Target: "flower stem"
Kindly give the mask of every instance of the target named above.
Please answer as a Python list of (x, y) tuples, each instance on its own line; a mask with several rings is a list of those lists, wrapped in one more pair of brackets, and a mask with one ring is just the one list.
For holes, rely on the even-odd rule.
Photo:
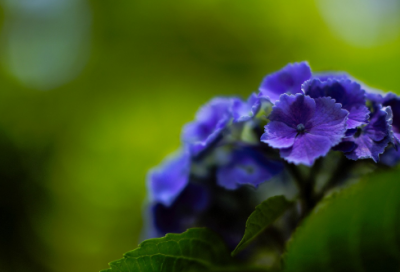
[(336, 168), (331, 177), (325, 184), (316, 196), (315, 199), (318, 202), (324, 197), (326, 193), (334, 187), (343, 182), (349, 174), (349, 172), (354, 166), (356, 162), (351, 160), (346, 159), (344, 156), (341, 156), (340, 160), (337, 165)]
[(299, 192), (299, 197), (301, 205), (300, 221), (306, 217), (313, 209), (317, 205), (318, 201), (318, 197), (316, 195), (314, 190), (317, 178), (320, 170), (323, 163), (323, 158), (319, 158), (314, 164), (310, 170), (308, 175), (306, 178), (300, 173), (298, 168), (296, 165), (288, 163), (287, 168), (294, 180), (297, 185)]

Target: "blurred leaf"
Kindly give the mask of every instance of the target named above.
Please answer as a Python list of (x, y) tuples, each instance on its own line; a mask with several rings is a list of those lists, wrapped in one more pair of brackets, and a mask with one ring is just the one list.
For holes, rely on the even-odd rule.
[(284, 259), (285, 271), (399, 271), (400, 260), (400, 183), (398, 179), (399, 171), (394, 171), (370, 176), (365, 180), (344, 191), (331, 200), (324, 208), (313, 213), (296, 232), (292, 241), (288, 246), (288, 252)]
[(137, 249), (124, 254), (124, 258), (110, 263), (110, 268), (101, 272), (128, 272), (135, 271), (148, 272), (146, 271), (157, 272), (204, 271), (266, 271), (262, 268), (252, 267), (251, 268), (234, 266), (233, 261), (224, 243), (218, 235), (205, 228), (192, 228), (181, 234), (168, 234), (162, 238), (156, 238), (147, 240), (141, 243)]
[(246, 228), (245, 233), (242, 239), (235, 249), (232, 253), (232, 256), (234, 256), (240, 252), (269, 226), (290, 207), (292, 203), (286, 200), (285, 196), (275, 196), (270, 198), (269, 198), (256, 207), (255, 211), (250, 215), (246, 223)]

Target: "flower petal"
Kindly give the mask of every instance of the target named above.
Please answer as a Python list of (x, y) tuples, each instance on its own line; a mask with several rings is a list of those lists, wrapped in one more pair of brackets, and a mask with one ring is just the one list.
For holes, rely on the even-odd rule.
[(270, 179), (283, 170), (283, 165), (281, 162), (272, 160), (269, 159), (259, 152), (252, 148), (247, 147), (235, 150), (232, 154), (231, 161), (226, 165), (219, 168), (217, 172), (217, 184), (231, 190), (238, 188), (241, 184), (247, 184), (256, 187), (260, 184)]
[(396, 150), (393, 146), (389, 148), (380, 156), (380, 161), (381, 163), (391, 167), (395, 167), (400, 160), (400, 149), (398, 149)]
[(261, 141), (270, 145), (271, 147), (276, 148), (286, 148), (292, 146), (296, 137), (297, 133), (296, 129), (293, 128), (286, 125), (285, 123), (272, 121), (266, 126), (265, 127), (265, 132), (261, 137)]
[(215, 142), (222, 131), (228, 124), (231, 118), (231, 114), (230, 111), (232, 102), (232, 98), (214, 98), (200, 109), (196, 115), (196, 120), (184, 126), (182, 133), (182, 139), (193, 156), (197, 155)]
[(350, 152), (345, 153), (346, 157), (353, 160), (363, 159), (367, 159), (371, 158), (375, 162), (379, 162), (379, 155), (383, 153), (391, 139), (391, 112), (390, 107), (386, 108), (383, 108), (373, 114), (369, 124), (362, 129), (361, 133), (357, 133), (352, 136), (345, 139), (344, 141), (351, 141), (355, 143), (356, 147)]
[(366, 124), (370, 114), (370, 112), (367, 106), (363, 105), (361, 106), (355, 106), (350, 109), (347, 122), (347, 126), (349, 129), (358, 127), (363, 125)]
[(378, 162), (379, 160), (379, 155), (383, 153), (385, 149), (389, 142), (389, 138), (388, 137), (383, 140), (379, 142), (374, 141), (370, 138), (365, 136), (361, 136), (355, 139), (356, 148), (353, 151), (349, 153), (345, 153), (345, 156), (350, 159), (354, 160), (371, 158), (374, 162)]
[(356, 144), (352, 141), (346, 141), (344, 140), (337, 145), (332, 148), (333, 150), (337, 151), (341, 151), (345, 153), (350, 152), (351, 152), (356, 148)]
[(233, 98), (232, 109), (233, 120), (235, 123), (240, 122), (244, 122), (249, 120), (255, 116), (258, 112), (260, 108), (261, 104), (260, 98), (255, 94), (253, 94), (255, 93), (251, 94), (247, 101), (243, 101), (238, 98)]
[(264, 78), (259, 88), (260, 92), (260, 97), (268, 99), (274, 104), (279, 99), (280, 95), (285, 93), (290, 94), (301, 93), (301, 86), (304, 82), (312, 77), (311, 70), (307, 62), (301, 62), (299, 63), (289, 64), (283, 68), (279, 71), (269, 75)]
[(151, 201), (159, 202), (166, 206), (170, 206), (183, 189), (185, 188), (189, 181), (190, 161), (189, 157), (187, 153), (180, 153), (182, 154), (174, 155), (170, 156), (165, 159), (160, 166), (149, 171), (147, 178), (147, 185), (149, 189)]
[(347, 73), (343, 72), (321, 72), (319, 73), (313, 73), (313, 79), (318, 79), (321, 81), (327, 81), (333, 79), (349, 79), (350, 77)]
[(302, 88), (305, 94), (311, 96), (312, 98), (325, 97), (330, 97), (336, 100), (336, 103), (342, 104), (342, 108), (347, 110), (349, 113), (347, 124), (348, 129), (355, 128), (368, 123), (369, 111), (365, 104), (366, 103), (365, 92), (358, 83), (347, 79), (328, 79), (325, 81), (321, 81), (317, 79), (310, 80), (303, 84)]
[(298, 136), (293, 146), (289, 148), (285, 149), (281, 149), (280, 154), (282, 158), (297, 165), (298, 164), (303, 164), (307, 166), (312, 166), (315, 160), (319, 157), (326, 155), (329, 151), (331, 147), (331, 141), (327, 138), (323, 136), (310, 134), (305, 133)]
[(390, 117), (391, 110), (389, 113), (385, 108), (382, 108), (382, 109), (376, 112), (372, 117), (369, 124), (364, 128), (365, 135), (375, 141), (380, 141), (384, 139), (386, 137), (390, 136), (391, 115)]
[(324, 97), (315, 99), (316, 107), (315, 114), (309, 122), (312, 123), (308, 126), (310, 126), (309, 133), (315, 135), (326, 137), (329, 141), (330, 147), (334, 146), (340, 142), (345, 135), (348, 112), (342, 109), (340, 104), (337, 103), (332, 99), (328, 97)]
[(153, 222), (153, 227), (155, 230), (156, 237), (163, 236), (168, 233), (175, 232), (182, 232), (191, 227), (195, 226), (200, 217), (200, 214), (206, 210), (210, 204), (210, 198), (209, 193), (204, 186), (197, 184), (190, 183), (180, 194), (171, 206), (166, 206), (160, 203), (153, 203), (151, 211), (151, 215)]
[(311, 98), (302, 94), (290, 95), (284, 94), (280, 96), (280, 100), (276, 102), (270, 115), (268, 118), (272, 121), (283, 122), (289, 127), (296, 128), (298, 124), (302, 123), (304, 125), (314, 116), (316, 104), (315, 106), (315, 100)]
[(392, 126), (394, 141), (393, 143), (396, 145), (400, 145), (400, 97), (392, 93), (388, 93), (384, 98), (382, 104), (384, 106), (390, 106), (392, 111), (393, 116), (392, 121), (393, 121)]

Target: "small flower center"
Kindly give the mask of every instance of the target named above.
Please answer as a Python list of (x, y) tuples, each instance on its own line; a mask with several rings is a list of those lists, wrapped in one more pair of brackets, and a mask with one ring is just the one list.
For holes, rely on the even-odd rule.
[(305, 126), (301, 123), (299, 124), (298, 124), (296, 129), (298, 133), (303, 133), (305, 130)]

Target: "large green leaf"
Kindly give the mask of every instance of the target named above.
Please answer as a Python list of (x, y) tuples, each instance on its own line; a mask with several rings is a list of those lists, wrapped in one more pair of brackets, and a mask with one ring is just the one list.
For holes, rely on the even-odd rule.
[(292, 203), (286, 200), (285, 196), (274, 196), (264, 201), (256, 207), (255, 211), (250, 215), (246, 223), (246, 227), (244, 236), (240, 242), (232, 253), (232, 256), (234, 256), (242, 250), (259, 235), (290, 207)]
[(331, 200), (326, 202), (322, 208), (315, 211), (297, 231), (288, 246), (288, 252), (284, 259), (285, 272), (318, 271), (399, 271), (400, 267), (400, 182), (399, 177), (400, 171), (395, 171), (369, 177), (356, 185), (338, 194)]
[(110, 268), (101, 272), (172, 272), (223, 271), (266, 271), (262, 268), (256, 267), (243, 268), (234, 264), (224, 243), (218, 235), (205, 228), (192, 228), (181, 234), (168, 234), (162, 238), (156, 238), (147, 240), (141, 243), (137, 249), (124, 254), (124, 258), (110, 263)]

